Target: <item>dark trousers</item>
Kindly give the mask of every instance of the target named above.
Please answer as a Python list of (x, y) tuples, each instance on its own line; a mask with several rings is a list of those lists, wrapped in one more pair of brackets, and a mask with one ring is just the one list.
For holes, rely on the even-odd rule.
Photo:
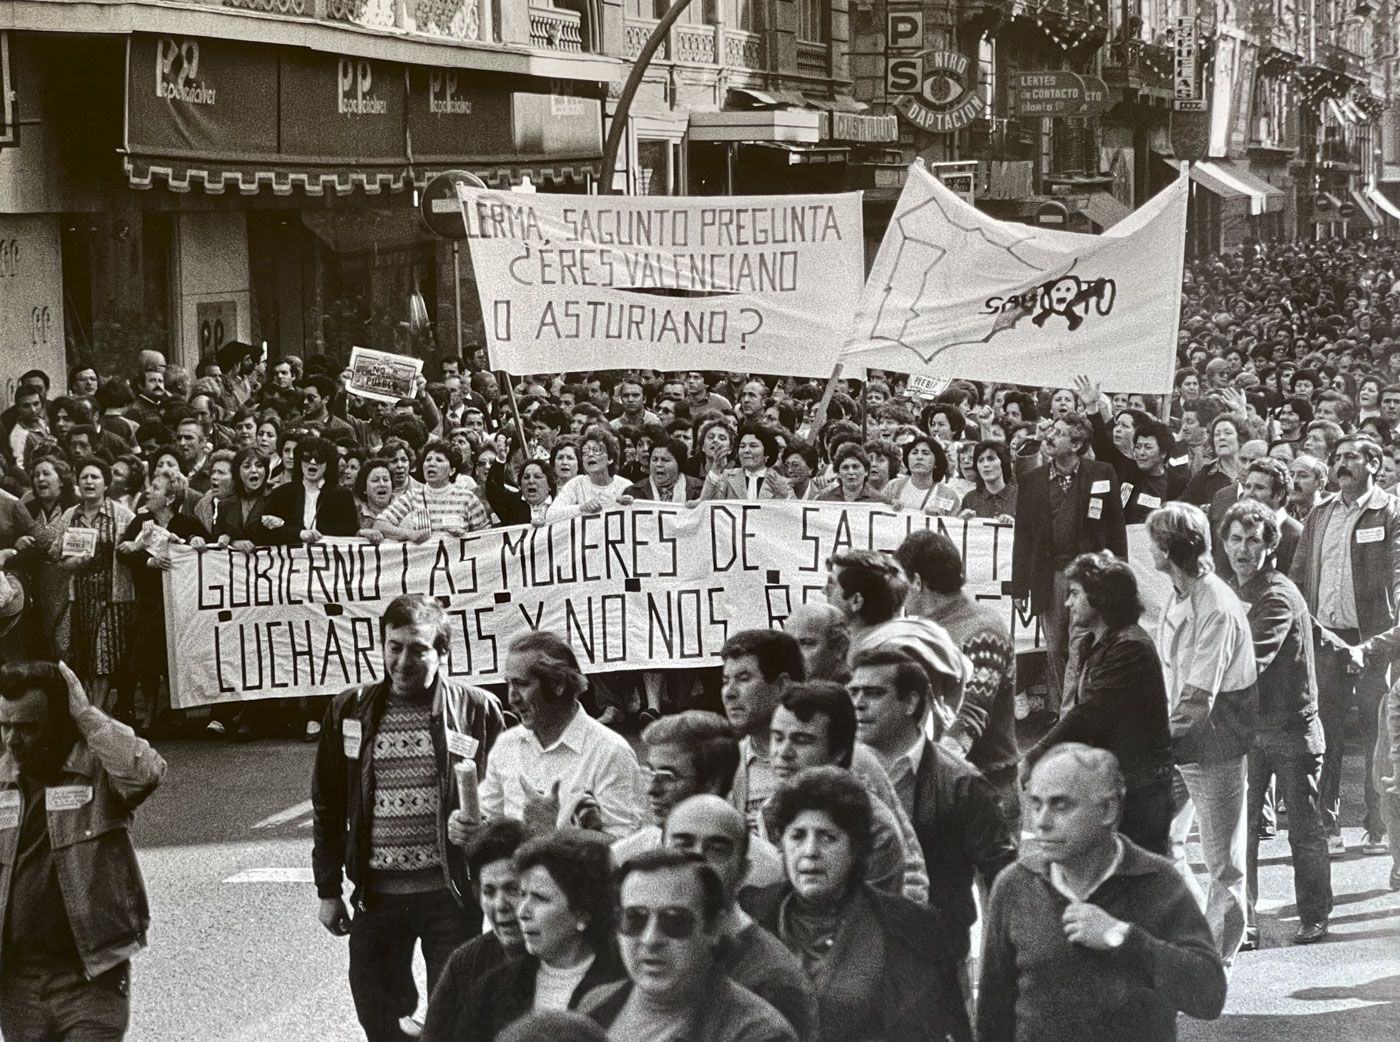
[(427, 969), (427, 984), (430, 993), (450, 954), (473, 934), (470, 917), (446, 889), (417, 894), (367, 896), (354, 914), (349, 940), (349, 979), (357, 1015), (369, 1042), (405, 1042), (398, 1020), (415, 1012), (419, 997), (411, 970), (415, 943), (421, 942)]
[(1277, 778), (1278, 791), (1288, 811), (1288, 836), (1292, 857), (1296, 905), (1301, 923), (1313, 923), (1328, 919), (1333, 905), (1327, 837), (1320, 800), (1320, 783), (1324, 769), (1323, 736), (1319, 722), (1315, 718), (1306, 724), (1283, 729), (1260, 730), (1248, 755), (1247, 813), (1249, 817), (1248, 870), (1248, 922), (1254, 926), (1254, 905), (1258, 895), (1258, 829), (1262, 817), (1263, 797), (1271, 778)]
[(0, 976), (0, 1037), (17, 1042), (121, 1042), (128, 1028), (130, 1009), (130, 982), (129, 963), (122, 964), (90, 981), (76, 970), (7, 964)]
[(1166, 857), (1170, 856), (1169, 830), (1173, 815), (1172, 783), (1169, 776), (1160, 780), (1129, 790), (1125, 797), (1119, 831), (1145, 850)]
[[(1386, 663), (1368, 664), (1358, 674), (1347, 671), (1351, 658), (1319, 639), (1315, 640), (1320, 719), (1326, 745), (1320, 781), (1320, 795), (1324, 824), (1329, 833), (1338, 834), (1340, 827), (1340, 785), (1348, 711), (1354, 704), (1358, 708), (1365, 767), (1363, 784), (1365, 809), (1363, 824), (1366, 829), (1378, 834), (1386, 832), (1379, 797), (1372, 778), (1378, 708), (1386, 688), (1385, 679)], [(1360, 643), (1358, 630), (1334, 630), (1345, 643), (1353, 645)]]

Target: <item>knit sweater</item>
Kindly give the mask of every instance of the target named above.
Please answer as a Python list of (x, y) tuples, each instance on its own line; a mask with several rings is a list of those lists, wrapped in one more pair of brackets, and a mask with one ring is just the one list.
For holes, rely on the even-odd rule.
[(1227, 980), (1206, 921), (1171, 863), (1123, 839), (1124, 853), (1118, 868), (1087, 900), (1132, 927), (1120, 948), (1099, 952), (1066, 940), (1062, 918), (1069, 902), (1051, 883), (1047, 866), (1024, 847), (1021, 860), (996, 877), (987, 911), (976, 1037), (983, 1042), (1167, 1042), (1175, 1041), (1177, 1011), (1202, 1019), (1216, 1019), (1224, 1006)]
[(377, 873), (392, 873), (401, 878), (403, 873), (420, 873), (440, 886), (442, 857), (439, 847), (437, 822), (439, 794), (427, 706), (390, 698), (386, 701), (384, 714), (372, 748), (375, 782), (369, 867)]
[(1016, 656), (1010, 634), (1001, 618), (991, 608), (964, 595), (959, 601), (931, 618), (943, 626), (971, 662), (972, 670), (957, 717), (947, 729), (940, 744), (962, 756), (986, 775), (1014, 765), (1020, 760), (1015, 731)]

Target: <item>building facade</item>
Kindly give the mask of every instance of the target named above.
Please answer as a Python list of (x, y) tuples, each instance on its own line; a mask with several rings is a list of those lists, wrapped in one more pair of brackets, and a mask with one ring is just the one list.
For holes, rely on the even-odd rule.
[[(6, 343), (0, 378), (8, 381), (35, 364), (58, 376), (71, 364), (99, 359), (108, 370), (149, 346), (188, 366), (228, 341), (266, 342), (273, 354), (347, 353), (352, 343), (396, 348), (428, 357), (456, 346), (451, 246), (429, 233), (418, 217), (416, 193), (435, 172), (452, 167), (472, 170), (493, 186), (585, 193), (600, 175), (605, 85), (621, 75), (621, 61), (608, 55), (607, 34), (621, 30), (621, 0), (220, 0), (172, 5), (153, 0), (106, 6), (47, 0), (20, 0), (0, 13), (6, 121), (0, 134), (0, 238), (4, 286), (0, 288), (0, 332)], [(461, 317), (469, 338), (480, 319), (470, 285)]]

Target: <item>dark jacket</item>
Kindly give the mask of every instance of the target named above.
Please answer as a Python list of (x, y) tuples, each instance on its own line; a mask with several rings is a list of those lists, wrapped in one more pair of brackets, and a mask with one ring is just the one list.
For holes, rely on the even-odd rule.
[[(878, 992), (868, 1004), (879, 1013), (880, 1023), (870, 1024), (860, 1038), (877, 1038), (885, 1042), (965, 1042), (973, 1037), (956, 970), (961, 960), (942, 915), (933, 907), (919, 905), (901, 897), (880, 893), (858, 883), (850, 914), (862, 917), (851, 924), (855, 930), (875, 930), (884, 955), (883, 965), (852, 968), (879, 981)], [(784, 900), (793, 892), (786, 880), (768, 888), (741, 891), (741, 902), (759, 924), (781, 938), (779, 921)], [(819, 1037), (827, 1042), (838, 1042), (830, 1033), (830, 1017), (821, 991), (817, 994), (823, 1018)], [(828, 981), (841, 975), (840, 965), (828, 969)]]
[[(689, 1023), (672, 1042), (796, 1042), (797, 1036), (786, 1020), (770, 1005), (716, 970), (700, 992), (706, 998), (694, 1010)], [(580, 1009), (606, 1030), (610, 1029), (625, 1006), (634, 986), (630, 980), (623, 980), (599, 989), (587, 997)]]
[[(1400, 597), (1400, 503), (1374, 485), (1366, 505), (1359, 514), (1349, 539), (1357, 618), (1361, 637), (1365, 639), (1390, 629), (1396, 623), (1396, 607)], [(1320, 572), (1325, 563), (1321, 559), (1323, 538), (1332, 509), (1341, 496), (1327, 495), (1315, 506), (1306, 519), (1289, 575), (1302, 592), (1311, 613), (1317, 615)], [(1363, 540), (1363, 534), (1380, 530), (1381, 538)]]
[(477, 936), (458, 947), (448, 959), (432, 989), (420, 1038), (422, 1042), (455, 1042), (470, 1031), (470, 1002), (474, 989), (492, 972), (507, 962), (510, 957), (494, 931)]
[(1215, 1019), (1222, 1011), (1226, 994), (1226, 976), (1205, 918), (1170, 861), (1147, 852), (1123, 837), (1123, 856), (1116, 872), (1088, 897), (1089, 901), (1131, 927), (1122, 946), (1114, 951), (1098, 951), (1066, 941), (1062, 918), (1069, 902), (1050, 882), (1047, 867), (1027, 850), (1020, 861), (1000, 876), (988, 902), (977, 1014), (978, 1038), (988, 1042), (1175, 1042), (1178, 1011), (1199, 1019)]
[[(305, 485), (301, 480), (288, 482), (274, 489), (267, 497), (265, 513), (282, 519), (283, 525), (274, 529), (259, 526), (264, 534), (261, 539), (254, 537), (254, 541), (264, 545), (294, 545), (301, 542), (301, 533), (304, 528)], [(313, 528), (323, 536), (355, 536), (359, 530), (359, 512), (352, 493), (348, 490), (327, 483), (320, 491)]]
[[(357, 903), (369, 879), (370, 831), (375, 795), (373, 746), (390, 688), (388, 680), (347, 689), (334, 697), (327, 711), (318, 746), (312, 785), (313, 823), (313, 872), (319, 898), (340, 898), (345, 876), (356, 886), (351, 901)], [(473, 756), (479, 778), (484, 773), (487, 754), (504, 728), (503, 713), (495, 694), (438, 676), (431, 694), (430, 724), (438, 777), (439, 801), (438, 842), (444, 857), (444, 881), (459, 900), (471, 900), (464, 852), (446, 839), (447, 817), (459, 804), (452, 766), (462, 758), (447, 750), (447, 725), (478, 743)], [(346, 720), (354, 721), (360, 733), (359, 741), (346, 740)]]
[(1189, 463), (1183, 458), (1166, 460), (1163, 474), (1155, 476), (1146, 473), (1138, 465), (1135, 459), (1122, 453), (1113, 442), (1112, 435), (1100, 413), (1094, 412), (1088, 416), (1094, 431), (1093, 444), (1095, 458), (1112, 466), (1117, 474), (1120, 482), (1120, 499), (1127, 524), (1143, 523), (1147, 515), (1167, 501), (1180, 499), (1191, 477)]
[(1117, 757), (1129, 791), (1170, 778), (1173, 762), (1163, 670), (1153, 639), (1136, 623), (1107, 632), (1101, 641), (1087, 633), (1080, 646), (1078, 673), (1065, 676), (1065, 700), (1074, 704), (1026, 754), (1026, 763), (1031, 766), (1053, 746), (1065, 742), (1079, 742), (1110, 751)]
[[(63, 765), (57, 785), (89, 789), (92, 795), (73, 809), (47, 812), (49, 840), (69, 926), (86, 975), (90, 980), (123, 963), (145, 946), (151, 916), (142, 876), (128, 832), (134, 811), (158, 788), (167, 767), (164, 761), (146, 741), (92, 707), (81, 712), (76, 722), (82, 738), (74, 744)], [(0, 917), (9, 915), (10, 889), (21, 829), (0, 828)], [(19, 793), (19, 766), (7, 751), (0, 754), (0, 793)], [(0, 918), (0, 945), (7, 930)]]
[[(625, 494), (632, 496), (635, 500), (650, 502), (668, 502), (655, 498), (650, 478), (645, 476), (628, 488)], [(684, 485), (684, 500), (689, 503), (700, 499), (704, 484), (699, 479), (682, 473), (678, 477), (677, 482)]]
[[(131, 574), (139, 599), (154, 605), (158, 611), (162, 595), (161, 571), (148, 567), (150, 555), (144, 548), (129, 552), (117, 551), (117, 556), (127, 567)], [(209, 535), (197, 519), (177, 512), (172, 515), (167, 528), (174, 537), (186, 543), (192, 538), (197, 537), (207, 540)], [(154, 523), (153, 517), (147, 510), (138, 513), (120, 536), (119, 543), (135, 541), (147, 521)]]
[[(1018, 498), (1013, 552), (1012, 591), (1015, 598), (1030, 597), (1033, 612), (1042, 614), (1051, 601), (1055, 567), (1052, 538), (1049, 487), (1051, 466), (1047, 463), (1021, 478)], [(1117, 476), (1109, 464), (1081, 457), (1074, 482), (1077, 501), (1075, 512), (1077, 523), (1072, 556), (1105, 549), (1127, 560), (1127, 541)], [(1100, 516), (1091, 518), (1091, 511)]]
[(1318, 712), (1318, 696), (1311, 622), (1306, 603), (1296, 585), (1277, 569), (1267, 567), (1242, 585), (1232, 581), (1231, 586), (1246, 606), (1259, 674), (1259, 725), (1261, 730), (1296, 730), (1302, 734)]
[[(459, 1030), (453, 1037), (454, 1042), (492, 1042), (504, 1028), (531, 1011), (535, 997), (536, 977), (539, 961), (532, 956), (522, 955), (506, 962), (473, 984), (466, 1005), (465, 1016), (458, 1020)], [(619, 955), (610, 945), (597, 955), (571, 996), (569, 1009), (577, 1009), (585, 996), (595, 989), (625, 979), (626, 974)]]
[(1186, 486), (1182, 494), (1182, 500), (1198, 506), (1204, 510), (1208, 507), (1215, 495), (1223, 488), (1236, 482), (1220, 468), (1218, 461), (1212, 461), (1196, 474)]
[(975, 874), (989, 887), (1000, 872), (1014, 861), (1016, 849), (1002, 813), (996, 791), (979, 771), (940, 746), (926, 741), (916, 775), (911, 821), (925, 858), (929, 884), (929, 904), (939, 912), (959, 959), (970, 950), (970, 928), (977, 917), (972, 891)]
[(258, 544), (267, 543), (268, 531), (260, 522), (266, 510), (267, 501), (265, 496), (257, 496), (251, 502), (251, 507), (245, 520), (243, 503), (236, 495), (222, 496), (217, 501), (214, 526), (212, 534), (216, 539), (227, 536), (231, 542), (245, 540)]

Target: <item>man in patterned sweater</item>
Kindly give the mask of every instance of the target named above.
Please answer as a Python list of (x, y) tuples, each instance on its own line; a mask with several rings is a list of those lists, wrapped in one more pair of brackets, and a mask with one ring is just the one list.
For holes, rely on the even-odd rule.
[(990, 606), (973, 601), (963, 590), (965, 579), (963, 563), (955, 544), (945, 535), (930, 529), (910, 533), (895, 554), (909, 584), (904, 606), (908, 614), (929, 619), (943, 626), (971, 662), (972, 669), (956, 719), (946, 728), (939, 743), (980, 770), (996, 791), (1009, 828), (1017, 834), (1020, 817), (1018, 775), (1020, 756), (1015, 729), (1015, 655), (1013, 642), (1005, 624)]
[[(447, 817), (459, 802), (453, 767), (469, 761), (481, 777), (489, 750), (504, 727), (499, 701), (489, 692), (450, 680), (444, 670), (449, 643), (448, 620), (437, 601), (422, 595), (404, 595), (391, 602), (380, 621), (385, 679), (345, 691), (334, 698), (322, 729), (313, 782), (314, 835), (313, 870), (320, 903), (320, 921), (333, 935), (350, 935), (349, 977), (357, 1014), (369, 1042), (401, 1042), (418, 998), (411, 971), (414, 945), (421, 942), (430, 990), (453, 950), (480, 929), (480, 910), (472, 899), (463, 852), (447, 840)], [(352, 882), (353, 920), (342, 897), (344, 875)]]

